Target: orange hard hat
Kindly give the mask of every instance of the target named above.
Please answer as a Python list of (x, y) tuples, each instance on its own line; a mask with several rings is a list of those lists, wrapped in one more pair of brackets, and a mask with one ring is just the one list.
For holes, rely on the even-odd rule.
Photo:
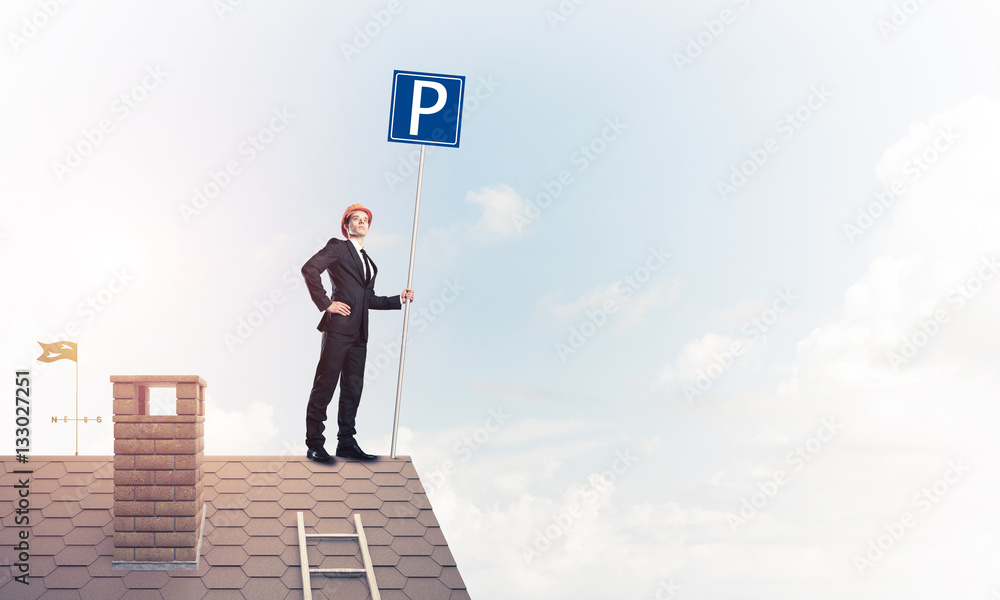
[(342, 232), (345, 238), (349, 238), (346, 226), (350, 215), (354, 212), (359, 210), (364, 212), (368, 215), (369, 221), (369, 227), (371, 226), (373, 219), (371, 211), (360, 204), (353, 204), (345, 210), (342, 220)]

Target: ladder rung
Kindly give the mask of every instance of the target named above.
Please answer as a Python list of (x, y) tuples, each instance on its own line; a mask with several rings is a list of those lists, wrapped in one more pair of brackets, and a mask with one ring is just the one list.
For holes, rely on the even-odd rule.
[(343, 575), (357, 576), (366, 574), (366, 569), (348, 568), (310, 568), (308, 572), (313, 573), (332, 575), (338, 574)]
[[(299, 547), (300, 567), (303, 589), (304, 600), (313, 600), (310, 581), (311, 574), (321, 574), (335, 577), (366, 576), (367, 581), (372, 600), (380, 600), (380, 594), (376, 580), (366, 537), (360, 514), (353, 514), (356, 533), (352, 534), (339, 533), (331, 534), (305, 534), (303, 512), (297, 511), (296, 516)], [(309, 568), (306, 544), (307, 538), (357, 538), (362, 557), (363, 568)]]

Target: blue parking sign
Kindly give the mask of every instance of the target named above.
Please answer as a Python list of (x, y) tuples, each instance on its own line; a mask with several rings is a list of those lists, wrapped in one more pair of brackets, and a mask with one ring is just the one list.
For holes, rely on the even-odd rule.
[(451, 147), (458, 148), (459, 144), (465, 77), (459, 76), (394, 70), (388, 141)]

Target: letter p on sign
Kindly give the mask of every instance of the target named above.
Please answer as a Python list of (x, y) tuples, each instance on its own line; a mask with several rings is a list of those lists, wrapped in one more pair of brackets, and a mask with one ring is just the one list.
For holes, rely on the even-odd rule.
[(459, 145), (465, 78), (460, 76), (401, 71), (396, 70), (394, 74), (389, 126), (388, 141), (452, 147), (456, 149)]

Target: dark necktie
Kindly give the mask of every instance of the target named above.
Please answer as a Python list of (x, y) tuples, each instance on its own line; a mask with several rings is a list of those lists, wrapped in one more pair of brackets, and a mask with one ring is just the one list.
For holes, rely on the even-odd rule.
[(363, 257), (365, 265), (365, 281), (366, 285), (370, 282), (371, 278), (371, 273), (370, 260), (365, 250), (362, 247), (361, 252)]

